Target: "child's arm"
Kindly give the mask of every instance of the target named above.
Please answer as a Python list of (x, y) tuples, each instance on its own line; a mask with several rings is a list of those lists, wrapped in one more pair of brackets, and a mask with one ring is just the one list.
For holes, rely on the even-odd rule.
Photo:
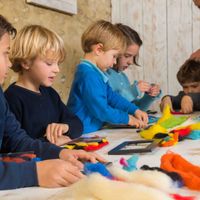
[(55, 90), (51, 88), (51, 92), (54, 97), (54, 99), (55, 97), (57, 102), (56, 105), (58, 108), (59, 121), (58, 123), (62, 124), (66, 124), (68, 125), (68, 129), (64, 132), (66, 136), (70, 137), (72, 139), (77, 138), (81, 136), (83, 131), (83, 126), (81, 120), (75, 115), (69, 111), (66, 106), (62, 101), (59, 95)]
[(186, 95), (182, 97), (181, 102), (181, 110), (179, 110), (183, 113), (188, 114), (193, 112), (193, 102), (191, 97), (187, 95)]
[(70, 141), (71, 141), (70, 137), (66, 136), (67, 131), (68, 133), (69, 127), (67, 124), (56, 123), (52, 123), (48, 125), (46, 130), (46, 134), (45, 134), (48, 140), (49, 141), (54, 144), (58, 145), (59, 146), (65, 144)]
[(134, 105), (137, 105), (141, 110), (146, 111), (148, 110), (152, 103), (156, 100), (158, 100), (160, 95), (158, 97), (154, 97), (150, 96), (149, 95), (145, 93), (143, 97), (141, 99), (137, 99), (132, 102), (136, 104)]
[(135, 126), (137, 128), (143, 128), (148, 124), (146, 123), (145, 123), (141, 120), (138, 119), (131, 115), (129, 115), (129, 120), (128, 125), (133, 126)]
[(81, 136), (83, 131), (83, 125), (80, 119), (75, 115), (68, 110), (66, 106), (62, 101), (61, 104), (61, 109), (60, 122), (63, 123), (67, 124), (69, 129), (68, 130), (66, 133), (66, 135), (72, 139), (77, 138)]
[(162, 113), (163, 111), (167, 105), (169, 106), (171, 111), (173, 111), (172, 101), (171, 100), (170, 96), (164, 96), (162, 99), (160, 105), (160, 109)]
[(188, 113), (195, 111), (199, 111), (200, 109), (200, 100), (199, 102), (200, 97), (200, 93), (190, 93), (188, 94), (183, 96), (181, 103), (181, 111), (182, 109), (185, 114), (185, 112)]
[(177, 96), (175, 96), (167, 95), (162, 98), (160, 106), (161, 111), (163, 111), (164, 107), (168, 104), (173, 112), (175, 110), (180, 110), (181, 108), (181, 100), (184, 95), (184, 92), (182, 91), (181, 90)]
[(129, 119), (128, 114), (128, 113), (132, 114), (136, 113), (134, 112), (139, 108), (129, 102), (118, 94), (112, 91), (112, 90), (109, 85), (104, 82), (101, 78), (96, 77), (96, 73), (89, 73), (85, 76), (80, 85), (80, 90), (82, 98), (82, 100), (84, 104), (87, 108), (91, 115), (103, 122), (106, 122), (116, 124), (128, 124)]

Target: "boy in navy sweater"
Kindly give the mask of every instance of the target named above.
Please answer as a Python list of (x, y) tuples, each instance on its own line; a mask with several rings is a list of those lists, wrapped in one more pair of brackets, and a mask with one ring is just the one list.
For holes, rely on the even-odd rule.
[[(20, 126), (14, 115), (9, 109), (8, 105), (5, 99), (1, 87), (0, 90), (0, 153), (34, 151), (34, 153), (44, 161), (37, 162), (31, 161), (19, 163), (0, 161), (0, 189), (12, 189), (22, 187), (38, 186), (47, 187), (56, 187), (67, 186), (77, 181), (84, 176), (80, 171), (83, 166), (77, 159), (85, 159), (94, 162), (98, 159), (103, 160), (95, 154), (90, 154), (83, 151), (76, 151), (63, 149), (47, 142), (42, 142), (39, 140), (34, 140), (30, 138)], [(3, 83), (8, 71), (8, 69), (11, 65), (8, 57), (10, 46), (10, 35), (15, 36), (16, 30), (4, 17), (0, 15), (0, 84)], [(46, 159), (52, 159), (50, 160), (44, 160)]]
[(100, 20), (91, 25), (82, 35), (82, 47), (85, 54), (84, 58), (78, 66), (75, 75), (67, 105), (70, 111), (77, 115), (82, 120), (84, 128), (84, 133), (88, 133), (94, 131), (96, 131), (102, 127), (104, 123), (134, 125), (137, 127), (141, 127), (146, 126), (148, 119), (147, 114), (139, 109), (135, 104), (131, 103), (116, 92), (114, 92), (108, 84), (108, 79), (104, 72), (115, 64), (118, 54), (126, 48), (126, 42), (123, 35), (119, 29), (109, 22), (102, 20)]
[(83, 128), (80, 119), (69, 111), (66, 106), (62, 101), (59, 95), (51, 86), (53, 83), (59, 70), (59, 64), (64, 60), (65, 56), (64, 42), (60, 36), (54, 32), (44, 27), (37, 25), (29, 25), (21, 29), (17, 35), (12, 46), (11, 54), (10, 56), (12, 64), (11, 69), (18, 73), (18, 79), (15, 83), (11, 84), (5, 92), (5, 96), (9, 104), (11, 110), (15, 115), (17, 119), (20, 123), (22, 128), (26, 130), (27, 134), (34, 139), (38, 138), (44, 140), (47, 138), (47, 140), (57, 145), (62, 145), (66, 143), (70, 140), (81, 136)]

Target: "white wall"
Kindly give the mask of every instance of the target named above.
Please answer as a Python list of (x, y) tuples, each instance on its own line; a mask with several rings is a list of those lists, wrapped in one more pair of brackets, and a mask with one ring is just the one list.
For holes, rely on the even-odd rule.
[(140, 58), (139, 62), (142, 67), (133, 66), (126, 71), (128, 76), (131, 81), (135, 79), (142, 79), (151, 82), (155, 82), (160, 84), (164, 94), (168, 93), (173, 94), (177, 94), (181, 87), (179, 85), (176, 79), (176, 74), (179, 68), (194, 50), (200, 48), (200, 10), (194, 4), (192, 0), (112, 0), (112, 21), (115, 23), (120, 22), (130, 26), (136, 30), (140, 35), (143, 41), (143, 45), (140, 51)]

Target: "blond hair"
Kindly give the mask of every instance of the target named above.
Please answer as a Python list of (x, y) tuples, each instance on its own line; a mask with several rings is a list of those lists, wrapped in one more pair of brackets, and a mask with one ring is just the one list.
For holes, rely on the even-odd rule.
[(28, 25), (21, 29), (17, 35), (14, 41), (11, 52), (10, 57), (12, 63), (12, 67), (11, 68), (16, 72), (21, 72), (22, 70), (22, 63), (28, 61), (33, 61), (36, 57), (45, 58), (47, 55), (48, 51), (50, 51), (52, 56), (51, 60), (52, 59), (56, 60), (60, 63), (64, 60), (65, 56), (64, 42), (63, 41), (60, 36), (59, 36), (54, 32), (46, 28), (39, 25)]
[(103, 20), (99, 20), (90, 25), (83, 34), (81, 39), (82, 43), (82, 48), (85, 53), (88, 53), (92, 51), (92, 48), (91, 48), (93, 45), (101, 43), (103, 46), (103, 50), (105, 51), (113, 49), (118, 50), (122, 52), (126, 49), (126, 39), (122, 32), (114, 25), (111, 23), (107, 21)]

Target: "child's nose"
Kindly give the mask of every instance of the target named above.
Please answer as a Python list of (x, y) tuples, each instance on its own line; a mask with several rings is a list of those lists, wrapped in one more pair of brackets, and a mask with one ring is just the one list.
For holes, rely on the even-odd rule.
[(60, 70), (58, 64), (55, 64), (54, 67), (54, 72), (58, 73)]
[(133, 63), (133, 58), (130, 58), (127, 63), (128, 65), (132, 65)]

